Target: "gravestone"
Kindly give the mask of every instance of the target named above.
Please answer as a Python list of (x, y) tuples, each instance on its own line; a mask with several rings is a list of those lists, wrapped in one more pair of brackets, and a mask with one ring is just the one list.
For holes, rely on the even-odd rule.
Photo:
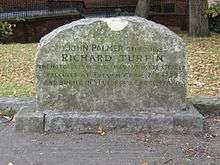
[(178, 126), (191, 127), (198, 129), (202, 129), (202, 117), (192, 106), (187, 106), (186, 99), (186, 86), (187, 82), (186, 67), (186, 54), (185, 45), (181, 38), (164, 26), (146, 20), (138, 17), (116, 17), (112, 18), (95, 18), (83, 19), (63, 26), (55, 30), (41, 39), (36, 59), (36, 83), (37, 97), (36, 106), (33, 111), (23, 109), (20, 115), (18, 115), (17, 128), (22, 130), (27, 124), (29, 129), (35, 130), (40, 129), (53, 132), (63, 132), (72, 130), (79, 131), (94, 129), (97, 125), (101, 125), (109, 130), (114, 129), (121, 129), (131, 131), (137, 131), (142, 130), (151, 131), (172, 130)]

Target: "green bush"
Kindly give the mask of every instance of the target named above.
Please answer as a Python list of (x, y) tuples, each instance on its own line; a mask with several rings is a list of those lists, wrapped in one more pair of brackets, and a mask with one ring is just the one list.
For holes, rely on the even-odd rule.
[(218, 2), (216, 3), (211, 5), (207, 11), (207, 14), (209, 18), (212, 17), (214, 17), (220, 14), (220, 2)]
[(13, 24), (11, 24), (7, 22), (1, 22), (0, 20), (0, 42), (3, 42), (9, 35), (13, 34), (13, 29), (14, 31), (15, 25)]
[(218, 2), (216, 3), (211, 5), (207, 11), (208, 19), (209, 17), (209, 27), (211, 31), (220, 32), (220, 27), (219, 23), (216, 23), (215, 18), (216, 16), (220, 15), (220, 2)]

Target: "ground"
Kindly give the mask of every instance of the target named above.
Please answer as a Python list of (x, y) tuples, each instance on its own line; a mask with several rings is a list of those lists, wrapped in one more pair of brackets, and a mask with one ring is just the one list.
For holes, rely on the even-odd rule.
[(181, 134), (169, 134), (147, 133), (125, 134), (117, 132), (107, 132), (103, 136), (96, 134), (81, 134), (67, 133), (63, 134), (33, 133), (27, 133), (15, 132), (14, 123), (0, 118), (0, 165), (7, 165), (19, 165), (83, 165), (216, 165), (220, 164), (220, 119), (213, 117), (207, 116), (205, 120), (206, 122), (206, 127), (202, 133), (194, 133), (184, 132)]
[(208, 38), (194, 38), (186, 37), (186, 35), (183, 36), (184, 39), (187, 45), (188, 55), (188, 96), (201, 95), (208, 95), (212, 96), (217, 95), (220, 93), (220, 75), (219, 77), (220, 69), (220, 34), (213, 34), (212, 37)]
[[(63, 134), (33, 133), (27, 133), (15, 132), (14, 121), (9, 121), (0, 115), (0, 165), (61, 165), (68, 165), (72, 164), (77, 165), (101, 165), (105, 164), (112, 165), (159, 165), (163, 164), (172, 165), (216, 165), (220, 164), (220, 118), (209, 116), (205, 117), (206, 124), (203, 133), (195, 133), (183, 132), (180, 134), (169, 134), (147, 133), (125, 134), (117, 132), (108, 132), (103, 136), (96, 134), (81, 134), (67, 133)], [(209, 38), (190, 38), (185, 35), (181, 34), (187, 44), (188, 56), (188, 97), (199, 94), (210, 95), (218, 95), (220, 88), (219, 72), (220, 68), (220, 34), (214, 34)], [(2, 44), (0, 47), (0, 96), (35, 96), (34, 75), (34, 59), (37, 48), (37, 44)]]
[[(212, 36), (207, 38), (189, 38), (186, 34), (181, 34), (187, 45), (188, 55), (188, 97), (201, 94), (204, 95), (218, 95), (220, 91), (220, 77), (218, 73), (220, 72), (220, 34), (212, 34)], [(35, 95), (34, 74), (34, 62), (35, 56), (37, 49), (37, 44), (0, 44), (0, 96), (31, 96)]]

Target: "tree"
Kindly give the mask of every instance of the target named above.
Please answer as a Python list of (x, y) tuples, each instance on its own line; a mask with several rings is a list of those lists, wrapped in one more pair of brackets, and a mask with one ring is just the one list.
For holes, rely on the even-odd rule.
[(209, 34), (208, 19), (207, 13), (208, 5), (208, 1), (206, 0), (189, 0), (189, 32), (190, 36), (199, 37), (204, 37), (209, 36), (210, 32)]
[(141, 17), (145, 18), (148, 17), (149, 10), (150, 6), (149, 8), (150, 0), (138, 0), (138, 2), (136, 8), (135, 15)]

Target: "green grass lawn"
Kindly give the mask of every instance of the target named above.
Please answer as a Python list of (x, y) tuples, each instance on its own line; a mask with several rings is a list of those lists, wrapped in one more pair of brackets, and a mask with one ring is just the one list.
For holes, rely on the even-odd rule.
[[(220, 34), (213, 34), (212, 37), (206, 38), (191, 38), (186, 35), (182, 34), (182, 36), (185, 41), (187, 45), (188, 53), (188, 96), (196, 95), (200, 94), (205, 95), (215, 95), (219, 94), (220, 90)], [(37, 44), (0, 44), (0, 96), (31, 96), (35, 95), (34, 74), (34, 61), (37, 48)], [(200, 87), (193, 85), (197, 82), (204, 83), (204, 86)]]

